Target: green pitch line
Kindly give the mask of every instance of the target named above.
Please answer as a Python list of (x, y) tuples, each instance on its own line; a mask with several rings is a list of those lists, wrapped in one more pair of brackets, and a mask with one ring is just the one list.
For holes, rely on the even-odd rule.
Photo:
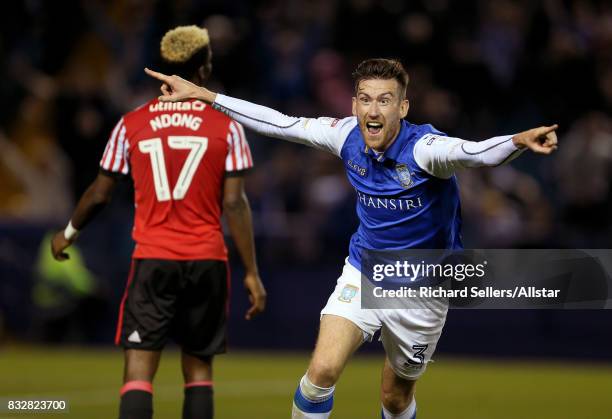
[[(612, 365), (584, 365), (568, 362), (470, 360), (439, 357), (418, 384), (417, 395), (420, 419), (583, 419), (602, 419), (612, 417)], [(37, 415), (0, 413), (0, 418), (73, 418), (106, 419), (116, 417), (118, 396), (122, 371), (122, 353), (118, 350), (109, 349), (99, 350), (72, 348), (55, 349), (22, 347), (11, 347), (0, 350), (0, 399), (29, 397), (66, 399), (70, 406), (70, 413)], [(215, 364), (215, 394), (217, 419), (267, 419), (288, 418), (294, 389), (308, 362), (308, 354), (251, 353), (241, 352), (219, 357)], [(335, 409), (332, 418), (339, 419), (379, 418), (379, 403), (378, 398), (381, 358), (358, 356), (349, 364), (337, 388)], [(169, 351), (164, 355), (155, 384), (155, 412), (157, 418), (180, 418), (182, 391), (178, 352)]]

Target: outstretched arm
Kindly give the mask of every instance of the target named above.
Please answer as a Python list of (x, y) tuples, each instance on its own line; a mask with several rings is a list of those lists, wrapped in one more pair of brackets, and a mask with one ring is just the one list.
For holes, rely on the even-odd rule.
[(311, 146), (339, 155), (344, 141), (349, 132), (356, 124), (355, 118), (345, 118), (341, 120), (330, 118), (308, 118), (287, 116), (273, 109), (246, 101), (215, 93), (203, 87), (198, 86), (178, 76), (169, 76), (145, 68), (146, 73), (162, 82), (160, 101), (167, 102), (183, 101), (193, 99), (201, 100), (212, 105), (216, 109), (225, 113), (248, 128), (253, 130), (263, 135)]
[(256, 261), (251, 212), (247, 196), (244, 191), (244, 182), (243, 177), (226, 177), (224, 184), (223, 209), (231, 235), (238, 251), (245, 269), (245, 274), (244, 285), (248, 292), (251, 305), (245, 316), (247, 320), (260, 313), (265, 309), (266, 299), (266, 291), (260, 278)]
[(99, 171), (99, 174), (80, 199), (69, 223), (65, 229), (56, 233), (52, 239), (51, 245), (53, 257), (58, 261), (62, 261), (68, 259), (69, 255), (63, 251), (70, 246), (75, 241), (79, 231), (83, 229), (110, 201), (118, 180), (117, 178)]
[(432, 175), (442, 178), (450, 178), (458, 169), (484, 166), (493, 167), (508, 163), (520, 155), (524, 150), (529, 149), (539, 154), (549, 155), (557, 149), (557, 137), (555, 132), (558, 125), (535, 128), (515, 135), (495, 137), (479, 142), (467, 141), (457, 138), (428, 134), (421, 138), (414, 147), (414, 155), (419, 166)]

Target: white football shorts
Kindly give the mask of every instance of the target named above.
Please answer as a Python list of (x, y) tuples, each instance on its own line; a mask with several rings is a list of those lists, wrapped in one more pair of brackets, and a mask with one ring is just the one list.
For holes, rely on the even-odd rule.
[(430, 361), (442, 332), (448, 309), (448, 304), (441, 301), (428, 304), (428, 309), (361, 309), (361, 272), (350, 264), (347, 259), (337, 284), (326, 305), (321, 312), (321, 316), (328, 314), (346, 318), (358, 326), (364, 334), (364, 341), (371, 341), (376, 331), (381, 330), (380, 337), (392, 367), (396, 374), (405, 379), (414, 380), (424, 373), (427, 365)]

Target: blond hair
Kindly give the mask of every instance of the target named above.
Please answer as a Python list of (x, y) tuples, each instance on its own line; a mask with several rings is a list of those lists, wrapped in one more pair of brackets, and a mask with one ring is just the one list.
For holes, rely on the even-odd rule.
[(191, 26), (180, 26), (168, 31), (161, 40), (160, 50), (162, 59), (170, 63), (176, 64), (185, 63), (191, 59), (194, 55), (209, 45), (210, 40), (207, 30), (192, 24)]

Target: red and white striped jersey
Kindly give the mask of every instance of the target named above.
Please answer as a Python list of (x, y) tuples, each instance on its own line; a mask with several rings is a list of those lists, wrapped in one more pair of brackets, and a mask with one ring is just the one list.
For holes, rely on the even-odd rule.
[(225, 246), (220, 219), (222, 211), (222, 194), (224, 177), (240, 174), (254, 165), (242, 126), (224, 114), (199, 101), (167, 103), (154, 99), (122, 117), (113, 130), (100, 163), (101, 171), (117, 175), (132, 175), (135, 192), (135, 218), (133, 235), (136, 245), (133, 257), (140, 258), (187, 260), (207, 259), (218, 260), (227, 260), (227, 250)]

